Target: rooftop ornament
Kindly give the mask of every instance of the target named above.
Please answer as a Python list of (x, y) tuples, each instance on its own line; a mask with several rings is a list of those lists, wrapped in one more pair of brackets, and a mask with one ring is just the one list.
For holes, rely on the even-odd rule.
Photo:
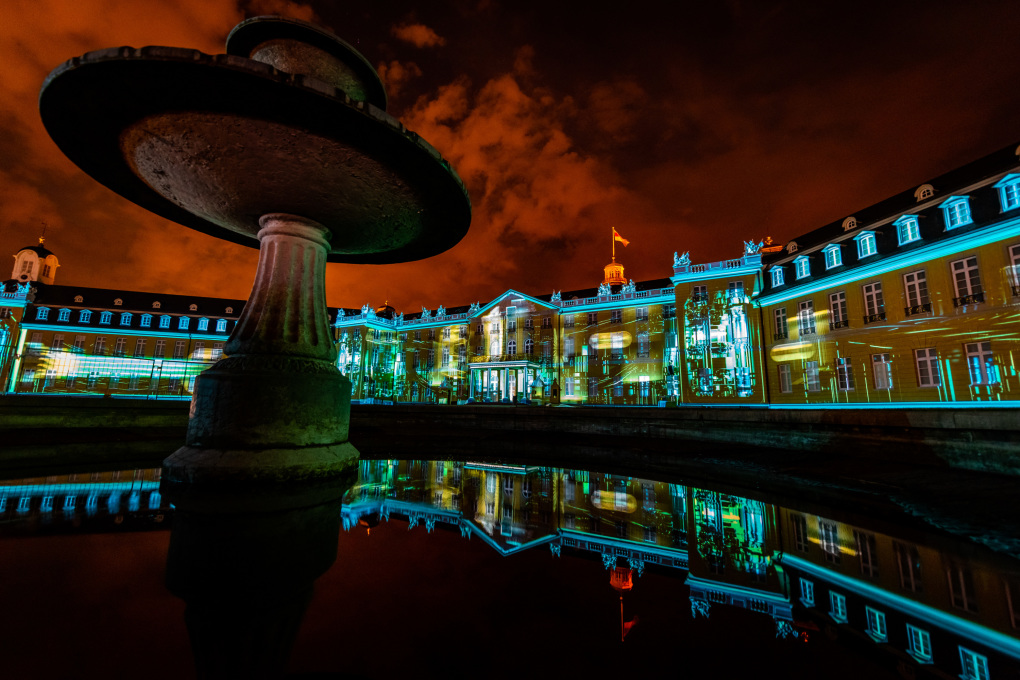
[[(186, 444), (164, 462), (163, 491), (178, 508), (168, 561), (167, 586), (188, 602), (188, 620), (200, 676), (272, 674), (284, 670), (289, 644), (257, 645), (252, 642), (267, 626), (268, 612), (300, 620), (313, 580), (335, 561), (342, 494), (356, 474), (357, 451), (348, 440), (350, 382), (337, 370), (324, 294), (326, 262), (395, 263), (425, 258), (448, 250), (464, 236), (470, 223), (470, 203), (463, 183), (436, 150), (385, 112), (386, 92), (370, 63), (347, 43), (318, 26), (279, 17), (255, 17), (236, 25), (227, 38), (225, 55), (171, 47), (118, 47), (87, 53), (56, 68), (45, 81), (39, 99), (42, 122), (60, 149), (87, 174), (127, 199), (167, 219), (226, 241), (261, 248), (252, 294), (224, 349), (227, 356), (197, 378)], [(296, 632), (297, 626), (275, 622), (275, 630)]]

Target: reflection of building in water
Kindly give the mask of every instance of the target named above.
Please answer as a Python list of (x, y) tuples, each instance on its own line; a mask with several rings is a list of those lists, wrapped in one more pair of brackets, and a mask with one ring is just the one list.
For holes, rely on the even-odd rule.
[(789, 577), (794, 600), (813, 617), (842, 631), (866, 636), (911, 667), (920, 664), (966, 680), (982, 680), (1007, 676), (1020, 660), (1020, 569), (1004, 572), (970, 556), (951, 555), (916, 543), (814, 515), (779, 509), (780, 521), (786, 529), (778, 562)]
[[(1016, 402), (1020, 381), (1014, 358), (1020, 346), (1020, 165), (1013, 145), (793, 239), (784, 246), (745, 242), (732, 259), (694, 265), (687, 253), (662, 256), (662, 277), (633, 283), (614, 260), (597, 286), (535, 295), (511, 289), (489, 301), (403, 314), (387, 304), (328, 310), (338, 348), (338, 366), (351, 380), (354, 400), (437, 403), (455, 400), (629, 405), (684, 404), (858, 405)], [(0, 294), (0, 391), (41, 393), (190, 396), (194, 375), (218, 357), (244, 302), (218, 299), (84, 288), (55, 284), (56, 256), (34, 244), (16, 253), (15, 268)]]
[(47, 526), (58, 528), (63, 525), (79, 524), (83, 520), (93, 520), (103, 523), (108, 519), (117, 525), (125, 521), (136, 527), (140, 520), (150, 520), (158, 525), (170, 509), (159, 492), (160, 468), (84, 473), (0, 481), (0, 517), (13, 531), (28, 526)]

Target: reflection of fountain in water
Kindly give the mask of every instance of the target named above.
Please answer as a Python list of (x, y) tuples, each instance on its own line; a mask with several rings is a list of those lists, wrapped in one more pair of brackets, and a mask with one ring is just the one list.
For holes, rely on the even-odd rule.
[(189, 603), (186, 616), (200, 675), (272, 676), (281, 673), (314, 582), (335, 560), (342, 494), (354, 480), (358, 453), (348, 440), (350, 382), (337, 371), (325, 304), (324, 277), (326, 260), (382, 263), (420, 259), (448, 249), (465, 234), (471, 211), (463, 185), (437, 152), (384, 112), (385, 94), (375, 71), (354, 49), (331, 34), (302, 22), (265, 17), (242, 22), (228, 37), (227, 55), (213, 56), (176, 48), (112, 49), (72, 60), (50, 74), (40, 96), (40, 110), (48, 131), (67, 156), (102, 183), (157, 214), (224, 239), (261, 247), (252, 294), (225, 348), (228, 356), (197, 378), (186, 445), (165, 461), (162, 490), (177, 508), (166, 573), (169, 588)]

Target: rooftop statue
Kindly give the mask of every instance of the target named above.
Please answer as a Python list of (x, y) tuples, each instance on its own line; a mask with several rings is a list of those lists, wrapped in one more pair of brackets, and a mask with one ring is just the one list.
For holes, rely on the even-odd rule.
[(679, 256), (677, 252), (674, 252), (673, 265), (674, 268), (686, 267), (690, 266), (691, 262), (689, 252), (685, 252), (682, 256)]
[(762, 241), (755, 243), (752, 241), (744, 241), (744, 255), (751, 255), (756, 254), (760, 252), (764, 244)]

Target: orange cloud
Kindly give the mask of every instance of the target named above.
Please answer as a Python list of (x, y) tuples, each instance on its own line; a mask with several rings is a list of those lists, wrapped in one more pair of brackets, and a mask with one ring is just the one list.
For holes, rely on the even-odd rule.
[(398, 97), (404, 86), (411, 80), (422, 75), (421, 69), (413, 62), (402, 63), (394, 60), (388, 63), (381, 63), (377, 68), (378, 73), (386, 89), (388, 97), (391, 99)]
[(443, 46), (446, 42), (445, 38), (441, 37), (432, 29), (422, 24), (402, 24), (391, 29), (392, 34), (399, 39), (412, 44), (419, 48), (424, 47), (432, 47)]

